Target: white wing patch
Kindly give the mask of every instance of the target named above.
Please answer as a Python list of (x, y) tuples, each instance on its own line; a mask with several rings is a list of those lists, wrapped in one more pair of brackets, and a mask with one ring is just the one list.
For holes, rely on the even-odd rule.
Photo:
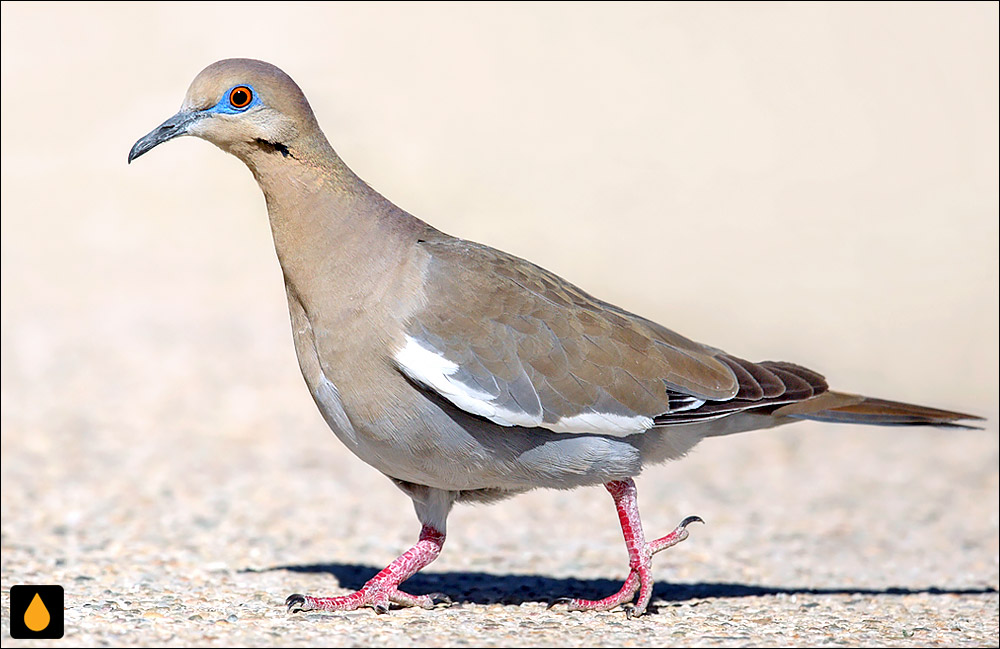
[(494, 396), (476, 389), (450, 377), (458, 370), (458, 365), (436, 352), (425, 347), (412, 337), (407, 336), (405, 346), (395, 355), (395, 359), (400, 368), (407, 377), (425, 386), (434, 390), (460, 408), (470, 413), (483, 417), (500, 425), (534, 427), (541, 425), (541, 416), (533, 416), (500, 408), (493, 404)]
[(653, 427), (654, 423), (652, 418), (639, 415), (629, 417), (610, 413), (588, 412), (568, 417), (563, 417), (553, 424), (542, 424), (555, 432), (578, 433), (596, 433), (625, 436), (642, 432)]
[(590, 411), (569, 417), (563, 417), (554, 423), (544, 422), (542, 416), (511, 410), (498, 406), (493, 395), (477, 389), (453, 378), (460, 367), (436, 351), (424, 346), (411, 336), (406, 336), (406, 345), (395, 354), (396, 363), (406, 376), (417, 383), (435, 391), (459, 408), (503, 426), (542, 427), (559, 433), (592, 433), (625, 436), (642, 432), (654, 426), (652, 418), (640, 415), (628, 416)]

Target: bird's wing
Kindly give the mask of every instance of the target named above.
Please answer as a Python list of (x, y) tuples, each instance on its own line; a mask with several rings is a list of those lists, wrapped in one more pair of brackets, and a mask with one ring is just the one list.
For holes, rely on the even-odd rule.
[(405, 344), (395, 355), (396, 366), (413, 382), (440, 395), (461, 409), (504, 426), (541, 427), (555, 432), (590, 433), (623, 436), (641, 432), (658, 425), (704, 421), (754, 407), (800, 400), (826, 389), (822, 377), (788, 364), (752, 364), (690, 340), (663, 327), (597, 299), (546, 270), (506, 253), (467, 241), (442, 237), (420, 242), (429, 257), (424, 283), (425, 303), (407, 322)]

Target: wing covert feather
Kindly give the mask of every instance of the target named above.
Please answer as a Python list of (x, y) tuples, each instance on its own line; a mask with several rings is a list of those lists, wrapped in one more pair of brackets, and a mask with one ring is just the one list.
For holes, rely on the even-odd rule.
[[(421, 243), (429, 255), (425, 281), (426, 304), (413, 314), (406, 327), (407, 341), (427, 363), (413, 363), (401, 368), (410, 378), (428, 386), (441, 385), (441, 376), (423, 376), (423, 372), (444, 371), (451, 390), (467, 389), (489, 403), (472, 405), (472, 409), (496, 413), (484, 415), (503, 425), (535, 425), (562, 432), (591, 432), (622, 435), (640, 432), (654, 426), (653, 419), (671, 411), (670, 391), (699, 399), (728, 400), (738, 393), (740, 384), (732, 367), (718, 358), (719, 351), (694, 342), (658, 325), (595, 298), (544, 269), (491, 248), (466, 241), (442, 238)], [(437, 369), (438, 359), (421, 356), (424, 351), (444, 359), (444, 365)]]

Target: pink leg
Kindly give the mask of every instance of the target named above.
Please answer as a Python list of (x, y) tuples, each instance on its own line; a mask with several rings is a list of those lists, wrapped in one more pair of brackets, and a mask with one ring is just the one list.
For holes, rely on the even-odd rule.
[(371, 579), (358, 591), (344, 596), (320, 598), (297, 594), (290, 595), (286, 601), (289, 612), (316, 610), (353, 610), (366, 606), (373, 607), (378, 614), (388, 612), (390, 602), (403, 606), (419, 606), (425, 608), (432, 608), (436, 602), (451, 600), (441, 594), (421, 595), (411, 595), (398, 589), (398, 585), (435, 560), (440, 553), (445, 539), (445, 534), (425, 523), (422, 528), (418, 542)]
[[(687, 517), (668, 535), (647, 543), (642, 528), (637, 501), (637, 492), (633, 479), (621, 481), (612, 481), (604, 485), (615, 501), (629, 557), (630, 573), (622, 587), (617, 593), (600, 600), (562, 599), (554, 603), (566, 603), (570, 611), (601, 611), (610, 610), (620, 605), (626, 604), (626, 613), (629, 618), (643, 615), (652, 596), (653, 580), (651, 574), (651, 559), (654, 554), (679, 543), (688, 537), (686, 526), (693, 522), (704, 522), (698, 516)], [(628, 605), (638, 590), (639, 596), (634, 606)]]

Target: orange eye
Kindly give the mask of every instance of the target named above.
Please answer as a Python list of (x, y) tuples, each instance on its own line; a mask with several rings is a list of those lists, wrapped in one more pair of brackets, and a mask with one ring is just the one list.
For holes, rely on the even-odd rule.
[(253, 98), (253, 94), (251, 88), (244, 86), (237, 86), (230, 91), (229, 100), (232, 107), (239, 109), (246, 108), (251, 102)]

